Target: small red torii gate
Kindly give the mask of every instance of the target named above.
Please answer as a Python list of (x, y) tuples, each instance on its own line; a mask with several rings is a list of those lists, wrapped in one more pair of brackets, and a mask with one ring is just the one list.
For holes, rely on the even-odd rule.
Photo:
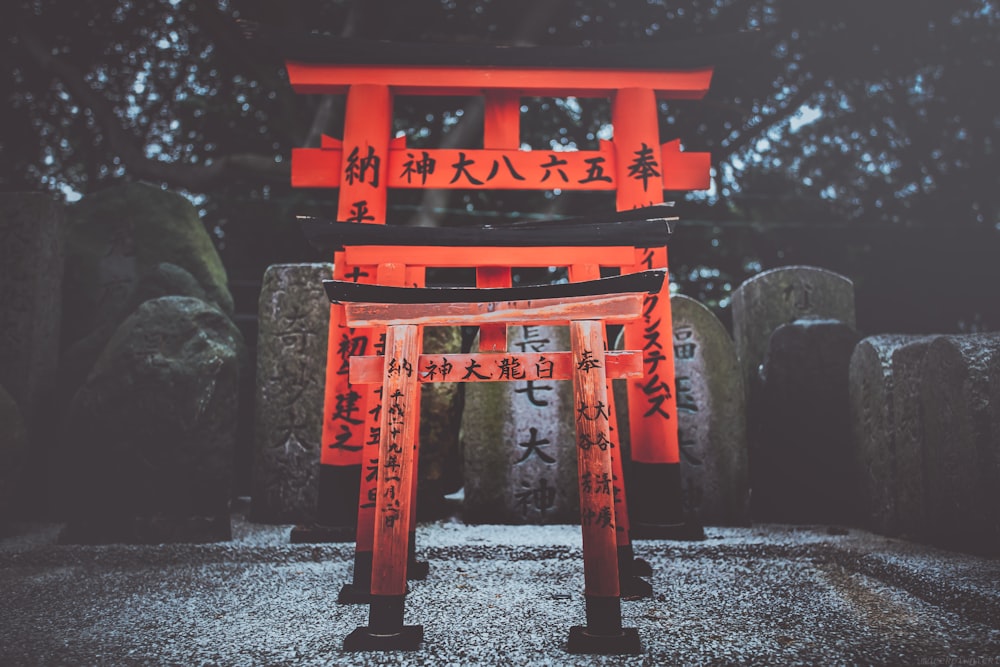
[[(339, 188), (337, 220), (384, 225), (389, 188), (589, 190), (615, 191), (616, 209), (622, 211), (663, 202), (665, 190), (706, 189), (709, 185), (710, 154), (681, 152), (679, 140), (660, 143), (657, 99), (700, 99), (707, 93), (714, 69), (704, 63), (718, 55), (718, 40), (701, 40), (697, 43), (583, 48), (397, 44), (340, 39), (313, 34), (286, 37), (280, 47), (293, 90), (306, 94), (347, 94), (343, 140), (323, 136), (321, 147), (292, 149), (292, 186)], [(632, 532), (637, 537), (686, 537), (682, 514), (669, 285), (658, 294), (646, 296), (642, 319), (625, 327), (625, 348), (643, 350), (645, 375), (628, 381), (632, 469), (629, 496), (641, 500), (632, 504)], [(362, 449), (374, 431), (379, 395), (363, 395), (348, 383), (347, 359), (378, 346), (369, 332), (347, 329), (342, 306), (332, 306), (329, 333), (320, 478), (320, 524), (343, 527), (342, 539), (353, 538), (354, 513), (362, 464)], [(612, 104), (613, 140), (600, 142), (598, 150), (560, 151), (520, 150), (520, 97), (608, 97)], [(408, 149), (405, 137), (391, 139), (393, 97), (404, 95), (460, 95), (485, 97), (483, 148)], [(423, 285), (423, 269), (407, 269), (405, 276), (388, 276), (379, 264), (347, 266), (343, 252), (334, 257), (334, 279)], [(666, 247), (638, 250), (632, 262), (620, 266), (623, 273), (667, 267)], [(482, 287), (510, 286), (510, 267), (478, 268), (477, 284)], [(479, 349), (504, 350), (506, 331), (483, 326)]]

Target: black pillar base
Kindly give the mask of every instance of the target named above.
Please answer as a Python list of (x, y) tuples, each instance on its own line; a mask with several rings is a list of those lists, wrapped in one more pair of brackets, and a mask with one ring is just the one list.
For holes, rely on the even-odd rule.
[(344, 649), (348, 651), (383, 650), (417, 650), (423, 639), (423, 627), (418, 625), (407, 626), (403, 625), (403, 618), (405, 595), (372, 595), (369, 612), (369, 625), (359, 627), (344, 639)]
[(366, 604), (371, 602), (371, 583), (373, 554), (369, 551), (361, 551), (355, 550), (353, 577), (352, 582), (346, 584), (342, 587), (337, 600), (338, 604)]
[(429, 562), (413, 560), (407, 563), (407, 580), (425, 580), (429, 573)]
[(641, 641), (636, 628), (623, 628), (619, 635), (594, 635), (589, 633), (586, 627), (580, 626), (571, 626), (567, 647), (568, 653), (581, 654), (603, 654), (607, 655), (626, 654), (638, 654), (642, 652)]
[(647, 576), (652, 576), (653, 572), (653, 569), (649, 562), (641, 558), (633, 558), (632, 563), (632, 571), (634, 575), (646, 577)]
[(371, 586), (373, 553), (368, 551), (355, 551), (355, 557), (352, 581), (342, 586), (337, 599), (337, 604), (369, 604), (371, 600)]
[(652, 596), (653, 589), (651, 584), (638, 577), (634, 567), (635, 558), (631, 544), (618, 547), (617, 552), (620, 590), (622, 598), (631, 599), (643, 598)]
[(292, 530), (290, 542), (295, 543), (332, 542), (353, 542), (356, 536), (358, 495), (360, 491), (361, 465), (337, 466), (320, 464), (319, 471), (316, 520), (312, 523), (297, 526)]
[(585, 595), (587, 626), (572, 626), (566, 650), (571, 653), (616, 654), (629, 654), (640, 653), (642, 649), (637, 630), (633, 628), (621, 628), (621, 609), (619, 597), (604, 597)]
[(408, 548), (407, 575), (407, 580), (425, 580), (429, 573), (429, 563), (426, 561), (421, 561), (417, 560), (415, 550), (415, 531), (409, 531)]
[(629, 576), (620, 579), (619, 584), (622, 598), (629, 600), (652, 597), (653, 593), (653, 589), (652, 584), (637, 576)]
[(371, 602), (370, 584), (368, 585), (360, 586), (352, 582), (343, 585), (338, 595), (337, 603), (342, 605), (351, 604), (367, 604)]
[(343, 585), (338, 595), (337, 603), (342, 605), (353, 604), (370, 604), (372, 599), (370, 588), (370, 583), (362, 584), (351, 582)]
[(631, 467), (631, 480), (629, 484), (629, 499), (631, 538), (639, 539), (704, 540), (703, 526), (684, 520), (680, 463), (648, 463), (633, 461)]
[(618, 554), (619, 572), (624, 572), (629, 573), (635, 576), (650, 576), (654, 573), (652, 567), (647, 560), (635, 557), (633, 548), (631, 543), (618, 547)]
[(418, 650), (423, 640), (423, 625), (405, 625), (400, 628), (398, 632), (389, 634), (378, 634), (373, 632), (370, 626), (361, 626), (357, 628), (344, 639), (344, 651), (376, 651), (399, 650)]

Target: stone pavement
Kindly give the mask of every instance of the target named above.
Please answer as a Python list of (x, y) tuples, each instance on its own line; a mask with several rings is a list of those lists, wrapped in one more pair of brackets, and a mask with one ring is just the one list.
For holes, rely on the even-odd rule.
[(15, 534), (0, 540), (0, 665), (469, 665), (930, 664), (1000, 665), (1000, 561), (943, 551), (854, 530), (768, 525), (742, 529), (708, 528), (705, 542), (640, 541), (634, 549), (653, 565), (654, 598), (622, 602), (625, 625), (638, 628), (645, 652), (636, 656), (577, 656), (564, 651), (569, 626), (584, 622), (582, 555), (578, 526), (468, 526), (451, 519), (419, 526), (417, 553), (432, 563), (429, 579), (410, 583), (405, 622), (423, 624), (426, 636), (420, 651), (402, 653), (344, 653), (342, 639), (367, 618), (367, 606), (337, 606), (336, 593), (350, 577), (353, 546), (343, 544), (289, 545), (289, 526), (251, 525), (237, 516), (231, 543), (149, 546), (57, 546), (58, 525), (19, 526)]

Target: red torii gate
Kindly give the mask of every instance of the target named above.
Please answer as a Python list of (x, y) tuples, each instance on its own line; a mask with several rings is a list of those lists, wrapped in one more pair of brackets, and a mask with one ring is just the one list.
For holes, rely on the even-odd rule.
[[(703, 63), (718, 55), (718, 45), (702, 40), (697, 43), (583, 48), (394, 44), (339, 39), (317, 35), (286, 37), (281, 46), (290, 82), (298, 94), (347, 94), (343, 140), (323, 136), (321, 147), (292, 149), (292, 184), (296, 187), (339, 188), (337, 219), (360, 223), (385, 224), (388, 188), (614, 190), (617, 210), (622, 211), (663, 202), (663, 190), (706, 189), (709, 185), (710, 154), (681, 152), (679, 140), (660, 143), (657, 99), (699, 99), (707, 93), (714, 69)], [(629, 496), (638, 499), (632, 505), (632, 532), (637, 537), (686, 537), (682, 514), (669, 286), (665, 284), (660, 294), (647, 296), (641, 321), (625, 327), (626, 348), (644, 350), (645, 377), (628, 381), (632, 469)], [(375, 424), (379, 396), (363, 396), (348, 383), (347, 358), (378, 346), (366, 332), (346, 329), (342, 307), (332, 306), (329, 335), (320, 478), (320, 524), (341, 529), (340, 539), (352, 539), (363, 448)], [(613, 141), (601, 141), (598, 150), (555, 151), (520, 149), (520, 97), (604, 97), (612, 100)], [(484, 148), (410, 149), (403, 138), (391, 139), (393, 97), (403, 95), (484, 95)], [(423, 285), (422, 269), (395, 276), (376, 264), (348, 266), (341, 252), (334, 259), (335, 279)], [(636, 253), (633, 263), (621, 266), (623, 273), (667, 266), (666, 248), (648, 248)], [(510, 268), (485, 267), (477, 271), (477, 285), (484, 287), (510, 286)], [(504, 350), (506, 331), (482, 327), (479, 349)]]

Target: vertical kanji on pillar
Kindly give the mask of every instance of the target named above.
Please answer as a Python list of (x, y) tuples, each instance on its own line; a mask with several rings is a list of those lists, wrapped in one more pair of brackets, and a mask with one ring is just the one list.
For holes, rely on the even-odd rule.
[[(628, 381), (629, 418), (631, 441), (632, 477), (630, 481), (631, 533), (637, 537), (680, 537), (686, 533), (682, 505), (676, 402), (673, 389), (674, 371), (669, 285), (666, 280), (659, 294), (647, 295), (641, 320), (625, 325), (625, 344), (627, 348), (644, 350), (644, 377)], [(612, 103), (612, 116), (616, 157), (616, 205), (618, 210), (627, 210), (663, 202), (663, 169), (659, 137), (658, 104), (652, 89), (625, 88), (618, 91)], [(667, 267), (667, 247), (637, 249), (636, 265), (622, 268), (624, 272)]]
[(634, 629), (624, 630), (621, 624), (620, 590), (612, 456), (610, 438), (611, 413), (607, 389), (604, 324), (597, 319), (570, 322), (570, 336), (573, 359), (573, 378), (577, 443), (581, 525), (583, 541), (587, 627), (573, 626), (567, 648), (572, 653), (606, 652), (633, 653), (640, 651), (638, 635)]
[[(636, 576), (641, 573), (636, 571), (634, 552), (631, 542), (630, 521), (625, 486), (623, 454), (620, 444), (619, 432), (612, 383), (608, 378), (606, 390), (606, 400), (609, 407), (609, 435), (606, 445), (611, 454), (612, 472), (612, 485), (616, 522), (616, 537), (620, 586), (622, 594), (631, 597), (649, 597), (652, 593), (652, 585)], [(569, 280), (573, 282), (600, 279), (600, 267), (593, 264), (577, 264), (568, 266)], [(648, 573), (648, 563), (641, 561), (640, 565), (644, 572)], [(602, 334), (607, 342), (606, 325), (602, 324)]]
[(407, 589), (406, 578), (410, 524), (410, 513), (414, 510), (410, 501), (414, 477), (419, 409), (418, 365), (420, 328), (412, 323), (387, 327), (382, 388), (383, 398), (380, 420), (380, 438), (375, 513), (369, 626), (360, 627), (345, 639), (345, 650), (368, 650), (380, 648), (416, 648), (422, 639), (422, 626), (403, 626), (404, 601)]
[[(343, 306), (332, 305), (329, 330), (319, 495), (318, 523), (344, 534), (339, 538), (346, 542), (356, 537), (357, 502), (363, 465), (363, 452), (372, 435), (365, 422), (375, 397), (370, 396), (376, 389), (369, 387), (354, 388), (348, 381), (347, 366), (350, 357), (369, 353), (379, 342), (380, 332), (345, 327)], [(385, 224), (388, 182), (387, 174), (392, 108), (391, 92), (385, 85), (355, 84), (347, 92), (337, 219), (356, 223)], [(343, 252), (337, 252), (334, 258), (334, 278), (373, 284), (377, 279), (375, 267), (347, 267)]]
[(575, 321), (570, 323), (570, 335), (574, 364), (573, 379), (577, 444), (581, 522), (583, 538), (585, 577), (585, 591), (588, 596), (615, 597), (621, 595), (617, 573), (617, 547), (613, 477), (610, 447), (610, 411), (606, 384), (603, 323), (598, 321)]

